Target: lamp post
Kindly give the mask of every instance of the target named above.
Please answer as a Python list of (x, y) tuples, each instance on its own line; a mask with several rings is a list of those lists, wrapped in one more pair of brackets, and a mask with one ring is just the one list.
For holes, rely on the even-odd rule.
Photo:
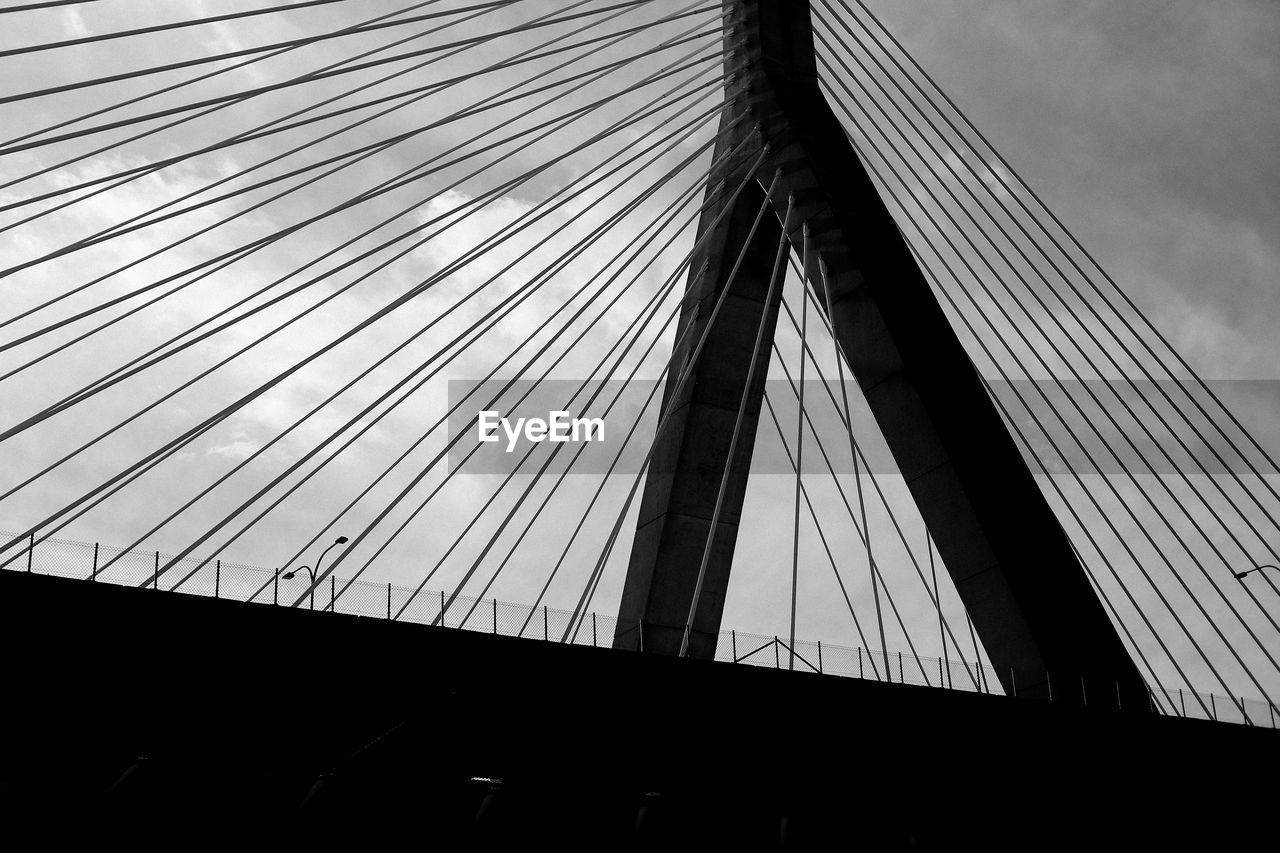
[(348, 538), (344, 536), (340, 536), (323, 551), (316, 563), (315, 570), (305, 564), (282, 575), (286, 579), (293, 579), (299, 571), (305, 570), (308, 574), (310, 582), (309, 587), (309, 609), (314, 610), (314, 596), (317, 576), (323, 559), (332, 548), (347, 542)]
[(1280, 571), (1280, 567), (1269, 564), (1262, 564), (1242, 572), (1235, 573), (1236, 579), (1242, 581), (1249, 574), (1265, 569), (1270, 569)]

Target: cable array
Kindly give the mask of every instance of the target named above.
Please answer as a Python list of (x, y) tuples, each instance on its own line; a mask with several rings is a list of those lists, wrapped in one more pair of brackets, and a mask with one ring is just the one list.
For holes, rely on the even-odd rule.
[(1204, 678), (1234, 697), (1243, 689), (1270, 698), (1280, 672), (1272, 652), (1278, 627), (1266, 603), (1234, 573), (1272, 559), (1277, 533), (1277, 494), (1268, 478), (1280, 470), (1128, 297), (865, 6), (855, 0), (824, 0), (814, 13), (822, 85), (947, 311), (964, 336), (981, 374), (1002, 380), (987, 386), (1072, 537), (1096, 588), (1167, 710), (1174, 711), (1166, 681), (1190, 685)]
[[(86, 0), (8, 6), (29, 21), (74, 5), (94, 29), (0, 49), (0, 63), (20, 70), (74, 56), (74, 76), (12, 74), (25, 88), (0, 94), (15, 119), (1, 138), (0, 367), (5, 465), (0, 512), (21, 534), (0, 546), (0, 566), (17, 566), (28, 544), (80, 525), (123, 527), (130, 543), (95, 571), (146, 542), (175, 543), (144, 586), (181, 591), (203, 567), (236, 549), (267, 550), (293, 568), (341, 534), (344, 544), (286, 604), (300, 605), (328, 582), (332, 608), (373, 573), (413, 590), (390, 617), (399, 619), (431, 584), (443, 589), (440, 613), (494, 593), (532, 602), (520, 634), (547, 600), (573, 609), (554, 634), (572, 642), (598, 597), (617, 598), (648, 466), (673, 414), (660, 406), (689, 382), (758, 227), (772, 217), (781, 229), (765, 302), (779, 307), (773, 340), (763, 314), (749, 353), (770, 364), (754, 455), (775, 454), (780, 470), (754, 470), (750, 482), (769, 495), (768, 475), (785, 475), (787, 496), (760, 516), (788, 553), (750, 571), (778, 576), (790, 668), (813, 666), (795, 652), (802, 618), (834, 620), (867, 651), (873, 677), (892, 678), (891, 647), (908, 649), (925, 684), (954, 687), (952, 672), (926, 671), (922, 659), (957, 657), (979, 691), (983, 650), (902, 482), (874, 468), (875, 437), (859, 431), (867, 415), (831, 326), (828, 272), (770, 161), (770, 141), (724, 93), (746, 59), (716, 0), (418, 2), (309, 0), (190, 18), (131, 21), (114, 6)], [(1258, 573), (1269, 592), (1236, 581), (1235, 571), (1276, 560), (1279, 467), (1123, 291), (860, 0), (821, 0), (813, 5), (820, 83), (1077, 550), (1093, 586), (1166, 713), (1176, 713), (1182, 690), (1271, 697), (1280, 684), (1273, 578)], [(602, 456), (585, 445), (533, 444), (491, 471), (476, 436), (478, 411), (514, 411), (549, 387), (559, 408), (617, 424), (621, 435)], [(720, 221), (753, 184), (765, 197), (698, 338), (676, 323), (708, 267), (696, 263)], [(680, 652), (687, 652), (714, 544), (706, 537)], [(741, 394), (728, 459), (739, 452), (749, 400)], [(709, 524), (715, 532), (731, 476), (726, 466)]]

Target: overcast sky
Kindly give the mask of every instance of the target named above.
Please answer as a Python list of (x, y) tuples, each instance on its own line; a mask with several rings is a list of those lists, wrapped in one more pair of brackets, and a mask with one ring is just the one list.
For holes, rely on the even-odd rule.
[(1280, 120), (1274, 95), (1280, 76), (1280, 60), (1274, 48), (1280, 35), (1280, 8), (1269, 2), (1141, 2), (1026, 3), (971, 0), (940, 3), (907, 1), (869, 4), (1104, 265), (1203, 374), (1214, 378), (1276, 378), (1280, 256)]
[[(1280, 258), (1280, 118), (1276, 104), (1280, 6), (1265, 1), (1021, 3), (996, 0), (868, 0), (871, 7), (1203, 377), (1277, 380)], [(197, 395), (64, 469), (39, 487), (0, 504), (0, 529), (21, 530), (236, 392), (267, 376), (447, 262), (595, 163), (591, 158), (566, 164), (508, 195), (473, 223), (424, 248), (255, 357), (239, 363)], [(58, 535), (124, 545), (149, 527), (157, 504), (170, 506), (257, 447), (385, 347), (499, 267), (496, 259), (453, 279), (416, 312), (242, 414), (107, 510), (89, 515)], [(270, 279), (393, 209), (358, 212), (251, 260), (202, 295), (180, 297), (115, 334), (0, 384), (4, 412), (29, 412)], [(290, 18), (280, 15), (63, 52), (2, 59), (4, 92), (27, 91), (121, 70), (337, 29), (408, 4), (383, 0), (318, 7)], [(336, 466), (312, 489), (224, 553), (227, 559), (268, 567), (283, 561), (430, 418), (440, 415), (444, 385), (372, 434), (370, 447)], [(767, 634), (785, 630), (793, 483), (785, 475), (754, 478), (725, 625)], [(8, 234), (6, 265), (47, 251), (281, 150), (277, 139), (198, 160)], [(107, 285), (121, 292), (287, 223), (318, 203), (332, 204), (476, 132), (481, 124), (461, 122), (339, 175), (300, 200), (289, 199)], [(263, 5), (243, 0), (157, 3), (114, 0), (19, 17), (0, 29), (0, 49)], [(152, 160), (299, 108), (297, 90), (108, 151), (35, 182), (0, 191), (3, 202)], [(252, 337), (239, 330), (89, 409), (10, 443), (8, 487), (55, 458), (69, 443)], [(203, 211), (175, 224), (0, 281), (4, 312), (34, 304), (42, 293), (133, 257), (216, 218)], [(462, 479), (446, 506), (424, 516), (371, 573), (374, 580), (416, 584), (426, 556), (442, 551), (494, 483), (487, 478)], [(397, 113), (322, 150), (327, 156), (419, 125), (532, 72), (523, 69), (443, 92), (422, 108)], [(241, 89), (322, 66), (404, 35), (394, 31), (309, 49), (228, 76)], [(2, 105), (6, 140), (105, 102), (94, 91)], [(808, 636), (857, 644), (829, 578), (802, 595)], [(1226, 396), (1265, 444), (1274, 449), (1280, 405), (1274, 386), (1255, 382)], [(180, 522), (149, 540), (151, 546), (174, 552), (265, 479), (265, 474), (210, 502), (202, 519)], [(441, 35), (429, 44), (526, 22), (563, 4), (530, 1)], [(589, 273), (558, 276), (548, 298), (498, 331), (505, 343), (517, 340)], [(391, 366), (383, 383), (330, 410), (277, 461), (284, 465), (390, 382)], [(91, 145), (72, 143), (0, 158), (5, 182)], [(420, 222), (473, 196), (477, 185), (439, 192), (456, 170), (441, 176), (415, 214)], [(563, 139), (539, 146), (510, 148), (501, 175), (542, 162), (570, 145)], [(466, 72), (493, 57), (474, 53), (419, 73), (412, 84)], [(508, 600), (530, 601), (543, 578), (517, 574), (493, 589)], [(641, 103), (630, 96), (591, 116), (575, 140)], [(709, 136), (705, 127), (646, 173), (651, 181)], [(645, 276), (646, 296), (679, 264), (678, 244)], [(901, 593), (909, 622), (927, 619), (927, 601), (903, 580)], [(552, 591), (551, 606), (573, 606), (584, 569)], [(844, 511), (833, 489), (814, 483), (815, 501), (834, 520)], [(530, 565), (552, 561), (560, 546), (551, 540), (526, 543)], [(468, 355), (449, 375), (479, 379), (490, 362)], [(593, 607), (612, 610), (622, 577), (614, 570)], [(440, 345), (448, 326), (395, 364), (405, 368)], [(630, 327), (639, 299), (607, 325), (615, 339)], [(224, 83), (212, 82), (157, 104), (226, 92)], [(832, 534), (836, 553), (858, 551), (848, 526)], [(543, 35), (525, 32), (501, 43), (506, 52), (536, 44)], [(0, 352), (6, 371), (42, 349)], [(450, 582), (456, 581), (480, 544), (467, 544)], [(554, 222), (569, 229), (600, 218), (595, 212), (581, 222), (568, 213)], [(594, 364), (590, 353), (569, 370), (584, 376)], [(673, 195), (663, 192), (645, 210), (652, 217)], [(811, 542), (806, 557), (821, 568), (822, 552)], [(359, 530), (371, 512), (334, 530)], [(314, 129), (289, 134), (288, 144), (301, 144)], [(663, 0), (649, 16), (686, 5)], [(593, 98), (589, 90), (564, 102), (578, 105)], [(336, 94), (338, 82), (306, 90)], [(646, 74), (660, 66), (655, 58), (639, 65)], [(872, 512), (873, 532), (888, 524)]]

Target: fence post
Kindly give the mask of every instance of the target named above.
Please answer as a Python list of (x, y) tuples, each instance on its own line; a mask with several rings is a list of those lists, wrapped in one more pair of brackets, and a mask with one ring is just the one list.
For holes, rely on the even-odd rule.
[(493, 624), (493, 632), (496, 636), (498, 632), (498, 604), (496, 598), (492, 600)]
[(780, 658), (779, 643), (779, 639), (776, 634), (774, 639), (775, 659), (775, 668), (780, 670)]
[(1017, 696), (1016, 681), (1016, 675), (1012, 666), (1011, 665), (1010, 671), (1012, 694), (1015, 698)]
[(861, 647), (857, 647), (858, 665), (859, 679), (864, 677), (863, 663), (862, 656), (862, 651)]
[(1185, 697), (1183, 689), (1179, 689), (1179, 695), (1180, 703), (1182, 711), (1182, 715), (1185, 719), (1186, 713)]
[(593, 611), (591, 615), (592, 617), (592, 627), (593, 647), (597, 647), (597, 622), (596, 613)]
[(738, 662), (736, 643), (736, 629), (731, 629), (731, 643), (733, 662)]
[(544, 604), (544, 641), (549, 640), (549, 613), (548, 606)]
[(1210, 693), (1209, 695), (1211, 708), (1211, 715), (1214, 721), (1217, 721), (1216, 702), (1214, 694)]
[(820, 674), (824, 673), (823, 672), (822, 645), (820, 639), (817, 644), (818, 669)]
[(160, 553), (157, 549), (155, 553), (155, 561), (153, 577), (153, 587), (157, 590), (159, 589), (158, 584), (158, 577), (159, 567)]
[(387, 582), (387, 619), (391, 620), (392, 593), (392, 586), (391, 582)]
[(445, 619), (446, 599), (445, 593), (442, 589), (440, 593), (441, 605), (440, 621), (441, 627), (447, 627)]
[(220, 598), (220, 559), (216, 560), (215, 573), (215, 598)]
[(336, 612), (336, 608), (335, 604), (336, 600), (336, 577), (332, 575), (330, 576), (331, 583), (331, 600), (329, 608), (331, 612)]
[(96, 581), (96, 575), (98, 570), (99, 552), (99, 543), (94, 542), (93, 564), (90, 581)]
[(32, 573), (33, 556), (35, 541), (35, 535), (33, 531), (29, 538), (29, 542), (27, 566), (27, 572)]
[(899, 683), (905, 683), (905, 676), (903, 668), (903, 659), (902, 654), (899, 650), (898, 654), (899, 670), (900, 679)]
[(278, 592), (279, 566), (275, 570), (273, 580), (273, 605), (278, 605)]

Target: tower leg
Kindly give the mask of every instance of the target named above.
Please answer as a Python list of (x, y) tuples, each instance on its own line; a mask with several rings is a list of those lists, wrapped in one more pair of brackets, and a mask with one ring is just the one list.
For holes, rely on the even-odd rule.
[[(753, 344), (763, 318), (766, 342), (773, 339), (782, 288), (765, 304), (782, 227), (774, 213), (765, 214), (748, 245), (747, 240), (766, 193), (753, 178), (713, 230), (693, 263), (678, 326), (683, 352), (677, 352), (665, 388), (662, 412), (671, 411), (669, 422), (657, 440), (643, 492), (614, 641), (615, 647), (678, 655), (725, 466), (731, 470), (693, 625), (687, 655), (700, 658), (714, 657), (771, 349), (762, 346), (749, 388), (745, 388), (752, 361)], [(708, 200), (720, 199), (703, 211), (698, 234), (705, 234), (739, 185), (757, 151), (726, 164), (708, 185)], [(741, 252), (744, 257), (691, 375), (674, 400), (675, 387)], [(729, 447), (744, 389), (748, 400), (734, 459), (728, 459)], [(742, 139), (735, 133), (721, 133), (716, 159)], [(722, 116), (722, 129), (733, 120), (729, 107)]]
[[(819, 88), (809, 7), (807, 0), (723, 0), (727, 58), (742, 57), (743, 68), (728, 84), (726, 117), (736, 109), (761, 130), (755, 144), (770, 146), (762, 174), (780, 174), (778, 197), (795, 199), (796, 222), (810, 226), (810, 266), (805, 275), (824, 305), (827, 297), (816, 259), (824, 263), (831, 295), (830, 316), (837, 339), (1006, 691), (1047, 696), (1052, 675), (1055, 701), (1084, 701), (1085, 683), (1115, 685), (1118, 704), (1129, 709), (1149, 708), (1146, 686), (1094, 591), (1077, 557), (891, 215)], [(682, 399), (675, 401), (679, 417), (660, 439), (646, 487), (614, 645), (651, 651), (677, 653), (723, 466), (731, 460), (733, 475), (694, 627), (693, 655), (711, 657), (719, 626), (767, 363), (765, 352), (749, 395), (748, 423), (735, 460), (724, 459), (751, 354), (748, 348), (762, 313), (772, 334), (777, 306), (761, 302), (768, 284), (770, 244), (778, 238), (776, 219), (746, 248), (748, 260)], [(695, 297), (681, 323), (698, 325), (719, 289), (745, 237), (756, 198), (744, 194), (708, 245), (708, 273), (690, 285)], [(799, 227), (789, 237), (798, 250)]]

